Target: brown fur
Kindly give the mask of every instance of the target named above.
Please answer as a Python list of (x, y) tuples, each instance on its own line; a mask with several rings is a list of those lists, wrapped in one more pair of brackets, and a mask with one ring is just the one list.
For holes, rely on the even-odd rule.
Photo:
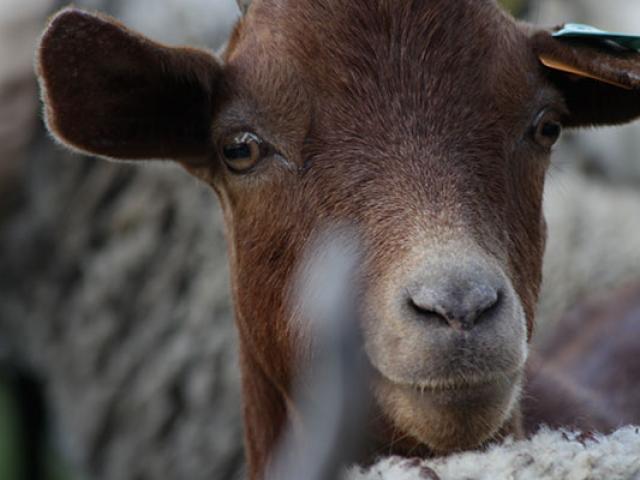
[[(60, 135), (64, 143), (78, 150), (115, 158), (126, 157), (132, 159), (153, 157), (192, 160), (206, 155), (211, 147), (208, 125), (212, 110), (212, 91), (216, 88), (219, 66), (209, 53), (189, 48), (166, 48), (130, 31), (120, 24), (107, 17), (96, 17), (74, 9), (54, 18), (42, 39), (38, 68), (49, 128)], [(101, 62), (85, 62), (89, 58), (101, 58)], [(93, 92), (93, 97), (87, 98), (87, 91)], [(104, 95), (101, 99), (94, 95)]]
[[(251, 479), (261, 478), (278, 438), (296, 412), (290, 388), (300, 366), (297, 360), (311, 341), (293, 328), (292, 282), (305, 249), (325, 226), (346, 222), (358, 228), (364, 248), (362, 310), (367, 354), (379, 373), (372, 387), (379, 408), (369, 430), (377, 445), (371, 453), (430, 454), (476, 447), (492, 439), (523, 432), (517, 398), (523, 374), (524, 345), (533, 328), (546, 232), (541, 203), (550, 151), (532, 140), (531, 125), (542, 108), (551, 108), (571, 126), (628, 121), (640, 114), (638, 94), (589, 80), (572, 80), (542, 68), (536, 55), (546, 53), (620, 79), (623, 71), (640, 72), (639, 56), (628, 54), (612, 63), (600, 47), (570, 47), (515, 22), (489, 0), (371, 1), (256, 0), (233, 33), (222, 64), (204, 52), (164, 47), (133, 34), (112, 20), (68, 9), (55, 18), (42, 39), (39, 68), (49, 127), (56, 138), (75, 148), (114, 158), (175, 158), (217, 191), (225, 213), (243, 376), (247, 450)], [(495, 276), (502, 285), (503, 301), (489, 326), (464, 336), (414, 318), (398, 300), (409, 281), (467, 272), (471, 265)], [(219, 143), (227, 134), (249, 130), (261, 136), (276, 151), (244, 176), (233, 173), (221, 162)], [(591, 97), (597, 94), (612, 100), (619, 109), (606, 110)], [(494, 379), (482, 387), (472, 385), (475, 379)], [(458, 341), (464, 348), (449, 348)]]

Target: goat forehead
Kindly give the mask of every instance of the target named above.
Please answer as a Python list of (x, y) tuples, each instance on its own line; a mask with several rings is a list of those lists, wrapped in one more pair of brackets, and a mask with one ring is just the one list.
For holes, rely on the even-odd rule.
[(441, 0), (392, 2), (384, 1), (333, 0), (328, 7), (323, 1), (303, 5), (301, 1), (276, 24), (284, 36), (287, 53), (316, 75), (330, 74), (340, 81), (349, 81), (348, 76), (340, 73), (346, 70), (352, 75), (360, 73), (370, 75), (372, 70), (382, 73), (387, 68), (396, 68), (394, 78), (413, 71), (430, 70), (447, 71), (465, 64), (478, 65), (480, 58), (498, 51), (504, 42), (503, 36), (508, 27), (513, 25), (494, 4), (480, 0)]
[[(346, 121), (357, 119), (358, 124), (366, 128), (369, 122), (388, 122), (392, 116), (397, 124), (405, 126), (419, 113), (421, 125), (469, 124), (481, 119), (485, 122), (495, 120), (496, 112), (509, 110), (496, 105), (496, 101), (524, 104), (525, 100), (512, 92), (532, 92), (528, 71), (532, 60), (523, 54), (525, 37), (512, 19), (508, 17), (491, 0), (330, 0), (323, 2), (304, 0), (289, 1), (264, 0), (257, 2), (253, 17), (245, 26), (240, 47), (230, 58), (254, 71), (243, 74), (258, 102), (278, 91), (278, 98), (268, 98), (266, 103), (273, 107), (290, 108), (281, 93), (305, 90), (305, 97), (316, 101), (317, 121), (333, 123), (342, 116)], [(510, 92), (498, 99), (498, 93)], [(256, 61), (256, 51), (262, 53)]]

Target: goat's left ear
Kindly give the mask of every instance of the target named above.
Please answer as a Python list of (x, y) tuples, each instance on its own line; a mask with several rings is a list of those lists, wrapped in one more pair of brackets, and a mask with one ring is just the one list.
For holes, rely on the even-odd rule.
[(171, 48), (153, 42), (127, 29), (112, 18), (93, 15), (74, 9), (67, 9), (56, 15), (43, 35), (38, 52), (37, 67), (49, 130), (62, 143), (75, 150), (116, 159), (135, 159), (168, 158), (190, 164), (201, 163), (211, 150), (211, 121), (222, 70), (217, 60), (209, 52), (186, 48)]
[(532, 37), (533, 47), (538, 58), (547, 70), (551, 81), (563, 92), (570, 114), (564, 121), (566, 127), (577, 127), (622, 124), (640, 117), (640, 53), (597, 42), (554, 38), (549, 31), (538, 31)]

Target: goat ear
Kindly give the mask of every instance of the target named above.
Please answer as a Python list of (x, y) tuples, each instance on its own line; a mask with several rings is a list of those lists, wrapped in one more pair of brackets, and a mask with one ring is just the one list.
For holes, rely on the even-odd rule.
[(92, 15), (76, 9), (67, 9), (56, 15), (43, 35), (38, 52), (37, 69), (45, 107), (45, 115), (48, 128), (61, 143), (82, 152), (118, 159), (170, 158), (189, 163), (201, 162), (211, 149), (210, 128), (214, 98), (221, 75), (221, 66), (209, 52), (185, 48), (171, 48), (153, 42), (127, 29), (112, 18)]
[(583, 40), (559, 39), (552, 37), (550, 32), (535, 32), (533, 39), (535, 53), (548, 71), (550, 79), (563, 92), (570, 114), (564, 121), (567, 127), (576, 127), (619, 124), (631, 121), (640, 116), (640, 53), (615, 47), (601, 42), (590, 42)]

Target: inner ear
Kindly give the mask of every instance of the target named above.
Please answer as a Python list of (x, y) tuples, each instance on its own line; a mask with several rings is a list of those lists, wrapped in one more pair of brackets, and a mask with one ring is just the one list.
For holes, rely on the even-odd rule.
[(151, 41), (131, 31), (112, 18), (94, 15), (75, 9), (66, 9), (53, 18), (40, 43), (37, 68), (44, 102), (47, 125), (54, 136), (65, 145), (84, 152), (119, 159), (168, 158), (194, 162), (206, 156), (211, 148), (210, 124), (221, 81), (221, 66), (210, 52), (187, 48), (172, 48)]
[(533, 48), (548, 77), (564, 95), (570, 114), (565, 120), (565, 126), (572, 127), (619, 124), (631, 121), (640, 116), (640, 53), (630, 50), (613, 47), (603, 42), (571, 39), (560, 39), (552, 37), (551, 32), (538, 30), (532, 37)]
[(545, 53), (541, 53), (538, 58), (545, 67), (574, 76), (577, 81), (580, 78), (587, 78), (628, 90), (632, 90), (632, 87), (627, 84), (620, 83), (615, 76), (608, 78), (599, 74), (594, 71), (583, 70), (580, 66), (555, 58)]

